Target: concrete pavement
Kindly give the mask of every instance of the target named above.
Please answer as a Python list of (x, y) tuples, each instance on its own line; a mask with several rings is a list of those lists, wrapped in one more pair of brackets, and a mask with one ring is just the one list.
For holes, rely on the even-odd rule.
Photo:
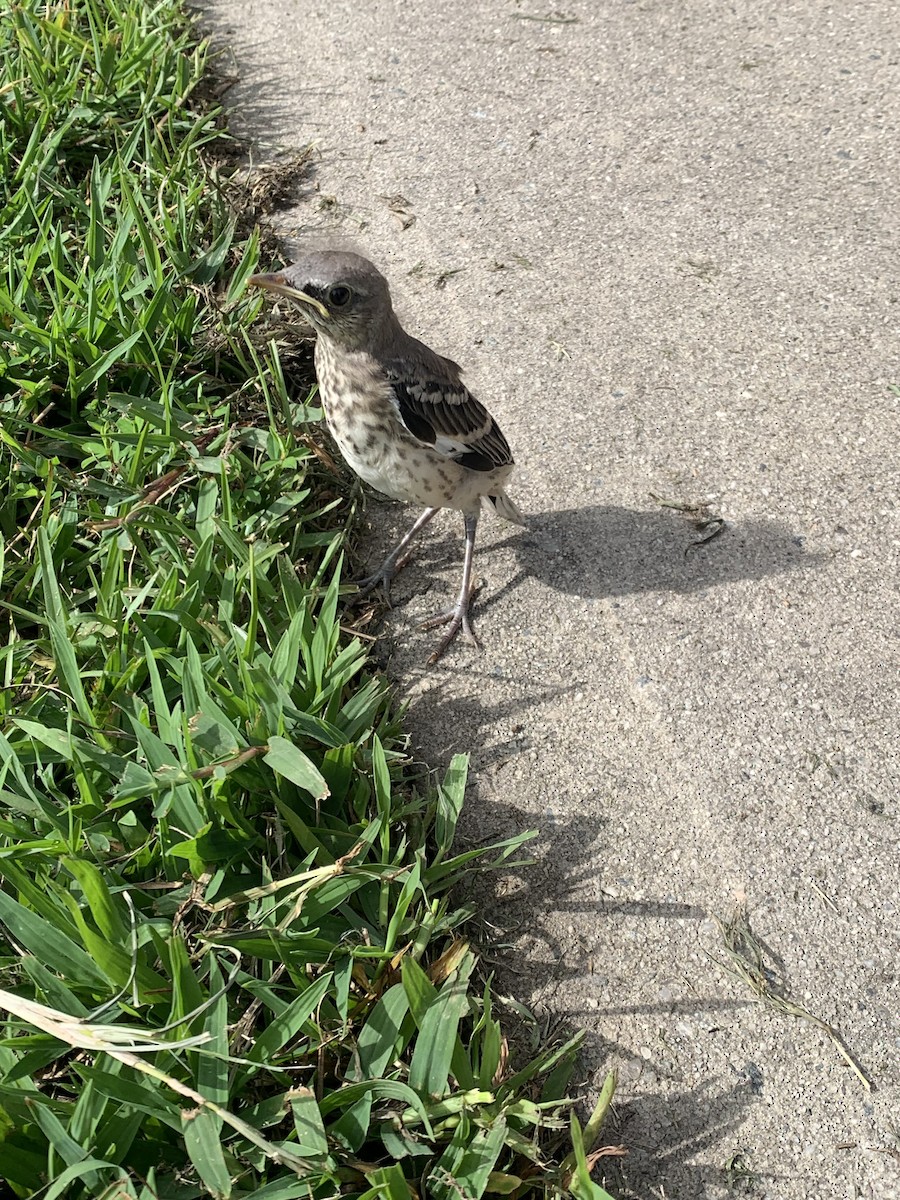
[[(900, 1195), (900, 950), (898, 505), (900, 12), (896, 4), (570, 0), (560, 12), (526, 0), (204, 0), (204, 15), (219, 45), (231, 47), (240, 81), (228, 93), (234, 127), (252, 135), (261, 158), (317, 143), (317, 190), (284, 216), (287, 235), (348, 234), (390, 277), (406, 327), (465, 366), (469, 385), (500, 418), (520, 465), (510, 491), (532, 520), (528, 531), (483, 521), (475, 570), (486, 580), (474, 613), (484, 652), (455, 647), (434, 671), (422, 668), (434, 636), (415, 627), (456, 589), (462, 520), (442, 515), (397, 586), (404, 603), (386, 621), (383, 653), (402, 693), (411, 695), (413, 739), (432, 764), (471, 749), (473, 785), (466, 834), (477, 839), (537, 826), (539, 867), (499, 882), (489, 917), (516, 939), (506, 967), (519, 997), (589, 1032), (586, 1064), (597, 1084), (611, 1064), (620, 1067), (620, 1134), (631, 1155), (606, 1182), (618, 1195), (686, 1200), (727, 1195), (739, 1160), (752, 1174), (749, 1194), (774, 1200), (889, 1200)], [(875, 1088), (868, 1092), (821, 1026), (777, 1012), (727, 973), (720, 926), (743, 903), (776, 990), (835, 1028)], [(373, 502), (373, 561), (412, 513)], [(690, 514), (666, 504), (701, 505), (727, 527), (706, 545)]]

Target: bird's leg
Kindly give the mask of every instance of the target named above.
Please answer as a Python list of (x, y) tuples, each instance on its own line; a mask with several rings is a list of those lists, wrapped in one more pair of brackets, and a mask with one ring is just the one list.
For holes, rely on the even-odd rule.
[(473, 593), (471, 576), (478, 516), (477, 512), (473, 514), (465, 514), (465, 548), (462, 579), (460, 593), (455, 607), (425, 622), (420, 628), (429, 629), (445, 624), (449, 626), (437, 647), (428, 660), (428, 665), (433, 665), (440, 659), (450, 644), (461, 630), (466, 641), (477, 646), (478, 642), (470, 623), (469, 610)]
[(393, 578), (406, 564), (411, 553), (407, 548), (414, 537), (438, 513), (439, 507), (427, 508), (419, 517), (376, 572), (358, 582), (359, 590), (354, 600), (364, 597), (380, 585), (383, 589), (386, 602), (390, 607), (390, 588)]

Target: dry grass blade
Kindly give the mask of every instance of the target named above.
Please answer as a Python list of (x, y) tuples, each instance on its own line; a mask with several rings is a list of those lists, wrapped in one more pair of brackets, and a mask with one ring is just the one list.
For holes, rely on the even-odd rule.
[(767, 962), (765, 950), (753, 932), (745, 906), (739, 904), (727, 921), (717, 920), (727, 958), (725, 962), (713, 958), (723, 970), (750, 988), (760, 1001), (780, 1014), (806, 1020), (824, 1032), (867, 1090), (871, 1091), (873, 1086), (870, 1078), (850, 1052), (839, 1032), (830, 1024), (788, 998), (782, 973)]
[(344, 855), (331, 864), (315, 868), (273, 881), (268, 884), (236, 893), (210, 906), (208, 911), (216, 913), (248, 902), (273, 896), (285, 890), (299, 886), (299, 895), (304, 896), (311, 890), (343, 873), (346, 866), (356, 858), (366, 846), (366, 842), (358, 842)]
[(705, 544), (715, 539), (727, 529), (727, 522), (719, 515), (713, 512), (709, 503), (702, 501), (682, 501), (666, 499), (651, 491), (650, 496), (661, 508), (667, 508), (680, 513), (691, 522), (699, 535), (685, 551), (685, 556), (694, 548)]
[(0, 1007), (51, 1036), (76, 1048), (94, 1052), (145, 1052), (150, 1053), (162, 1050), (173, 1050), (202, 1045), (210, 1039), (206, 1033), (173, 1041), (159, 1038), (158, 1032), (123, 1026), (84, 1021), (67, 1013), (0, 989)]
[[(192, 1088), (141, 1058), (135, 1051), (172, 1050), (197, 1045), (209, 1040), (206, 1034), (173, 1042), (161, 1041), (149, 1032), (104, 1025), (96, 1025), (78, 1020), (65, 1013), (21, 998), (0, 990), (0, 1005), (53, 1037), (74, 1047), (96, 1053), (102, 1053), (162, 1083), (193, 1103), (200, 1110), (208, 1110), (263, 1152), (267, 1157), (292, 1169), (300, 1176), (310, 1174), (312, 1169), (308, 1163), (284, 1147), (275, 1145), (266, 1139), (252, 1126)], [(123, 1048), (123, 1038), (129, 1048)]]
[(458, 938), (431, 964), (426, 973), (431, 981), (435, 984), (442, 984), (459, 966), (469, 949), (469, 944), (467, 940)]

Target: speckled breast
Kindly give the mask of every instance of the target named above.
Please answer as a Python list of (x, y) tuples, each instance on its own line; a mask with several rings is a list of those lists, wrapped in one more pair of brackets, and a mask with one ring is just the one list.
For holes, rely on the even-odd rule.
[(362, 353), (336, 355), (326, 340), (319, 337), (316, 349), (316, 368), (322, 402), (328, 427), (346, 461), (353, 471), (374, 488), (393, 498), (432, 507), (458, 506), (456, 498), (466, 472), (457, 464), (445, 458), (412, 437), (399, 420), (389, 384), (372, 358)]

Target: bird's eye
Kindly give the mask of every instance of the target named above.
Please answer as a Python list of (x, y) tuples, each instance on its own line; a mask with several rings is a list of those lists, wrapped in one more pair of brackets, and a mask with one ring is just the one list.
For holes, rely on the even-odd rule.
[(341, 308), (346, 307), (350, 300), (352, 295), (351, 289), (344, 285), (336, 285), (329, 290), (328, 295), (328, 300), (330, 304), (337, 308)]

